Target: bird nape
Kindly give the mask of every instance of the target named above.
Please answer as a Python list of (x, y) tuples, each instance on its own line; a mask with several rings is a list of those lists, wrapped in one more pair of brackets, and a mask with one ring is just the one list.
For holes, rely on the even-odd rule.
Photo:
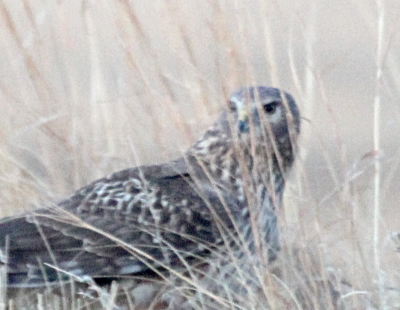
[(300, 126), (300, 117), (296, 103), (290, 95), (276, 88), (259, 86), (240, 89), (231, 96), (225, 110), (214, 124), (181, 158), (164, 164), (131, 168), (107, 176), (80, 189), (67, 199), (57, 204), (1, 220), (0, 225), (0, 242), (2, 263), (7, 265), (8, 285), (14, 287), (37, 287), (59, 283), (73, 276), (84, 281), (88, 279), (102, 279), (161, 273), (173, 270), (183, 270), (195, 264), (218, 258), (229, 260), (228, 252), (239, 253), (235, 257), (246, 255), (258, 255), (262, 261), (273, 261), (280, 248), (275, 208), (280, 207), (284, 188), (285, 178), (293, 163)]

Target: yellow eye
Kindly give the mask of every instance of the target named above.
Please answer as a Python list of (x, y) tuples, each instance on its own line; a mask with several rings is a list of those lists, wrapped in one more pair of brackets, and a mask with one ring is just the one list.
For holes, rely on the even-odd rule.
[(279, 102), (274, 102), (264, 105), (263, 110), (264, 108), (265, 113), (270, 114), (276, 113), (275, 112), (279, 104)]

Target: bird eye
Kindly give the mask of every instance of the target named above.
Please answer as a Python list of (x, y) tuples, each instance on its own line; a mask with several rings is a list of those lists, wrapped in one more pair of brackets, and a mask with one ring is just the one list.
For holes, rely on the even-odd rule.
[(276, 110), (279, 104), (279, 102), (274, 102), (264, 105), (263, 110), (264, 108), (265, 113), (269, 114), (273, 114)]

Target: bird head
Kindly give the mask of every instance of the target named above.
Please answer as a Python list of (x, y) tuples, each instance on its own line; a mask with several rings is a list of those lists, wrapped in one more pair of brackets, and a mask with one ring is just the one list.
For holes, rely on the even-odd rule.
[(242, 88), (231, 95), (228, 102), (233, 130), (240, 136), (252, 133), (258, 141), (263, 141), (265, 137), (269, 137), (278, 140), (290, 134), (298, 134), (300, 130), (300, 116), (298, 108), (292, 96), (285, 92), (275, 88), (269, 87), (260, 86), (252, 87)]
[(228, 154), (228, 148), (237, 150), (231, 154), (237, 157), (242, 153), (258, 159), (267, 165), (270, 160), (279, 161), (278, 165), (283, 172), (290, 167), (294, 159), (294, 149), (300, 129), (300, 114), (294, 99), (288, 93), (276, 88), (261, 86), (255, 87), (244, 87), (233, 93), (228, 100), (227, 111), (221, 115), (217, 122), (195, 143), (189, 152), (199, 157), (205, 156), (209, 162), (209, 158), (219, 154)]
[[(297, 106), (292, 96), (285, 92), (276, 88), (261, 86), (255, 87), (244, 87), (233, 93), (228, 101), (228, 111), (226, 114), (226, 118), (231, 136), (241, 154), (248, 154), (261, 165), (266, 169), (258, 169), (259, 171), (267, 169), (266, 167), (273, 167), (274, 170), (283, 172), (288, 170), (291, 166), (294, 160), (297, 138), (300, 131), (300, 114)], [(225, 131), (229, 129), (225, 126)], [(273, 161), (272, 165), (268, 162)]]

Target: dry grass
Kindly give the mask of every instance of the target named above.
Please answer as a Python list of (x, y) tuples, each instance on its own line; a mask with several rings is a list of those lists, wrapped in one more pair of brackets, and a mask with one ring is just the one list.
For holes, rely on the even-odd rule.
[[(0, 37), (2, 44), (0, 59), (0, 203), (3, 216), (60, 199), (90, 181), (124, 167), (161, 162), (179, 156), (208, 124), (213, 122), (227, 95), (239, 85), (260, 84), (280, 87), (292, 93), (299, 103), (304, 118), (299, 159), (286, 191), (285, 211), (280, 217), (284, 246), (280, 258), (271, 268), (263, 271), (262, 290), (250, 296), (229, 298), (230, 287), (222, 279), (218, 291), (226, 300), (216, 298), (215, 288), (200, 279), (189, 286), (183, 279), (172, 279), (154, 292), (153, 300), (193, 303), (199, 309), (219, 308), (260, 309), (268, 306), (273, 309), (398, 309), (400, 305), (400, 261), (396, 251), (399, 241), (399, 159), (400, 90), (398, 17), (400, 12), (395, 2), (334, 3), (330, 1), (302, 0), (295, 7), (292, 1), (271, 2), (265, 0), (200, 2), (175, 1), (69, 1), (49, 3), (34, 0), (20, 2), (4, 1), (0, 3)], [(114, 302), (124, 302), (128, 308), (136, 309), (131, 296), (143, 295), (143, 284), (124, 299), (134, 286), (111, 287), (108, 291), (92, 284), (90, 294), (74, 294), (82, 288), (68, 288), (60, 295), (32, 292), (9, 302), (4, 297), (5, 287), (2, 281), (0, 308), (21, 309), (18, 300), (29, 300), (32, 309), (114, 309)]]

